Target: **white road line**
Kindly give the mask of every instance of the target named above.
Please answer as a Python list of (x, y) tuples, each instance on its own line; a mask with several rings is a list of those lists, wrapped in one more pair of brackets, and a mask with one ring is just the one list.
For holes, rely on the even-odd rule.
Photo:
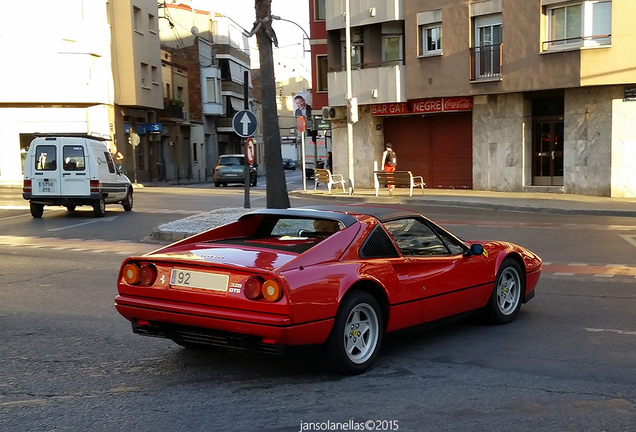
[(569, 263), (568, 266), (573, 266), (571, 267), (577, 266), (579, 266), (584, 267), (589, 265), (586, 263)]
[(624, 335), (635, 335), (636, 337), (636, 331), (621, 330), (611, 329), (607, 329), (589, 328), (585, 328), (586, 331), (591, 332), (597, 333), (604, 332), (614, 333)]
[(610, 274), (594, 274), (593, 277), (602, 278), (611, 278), (615, 276), (616, 275)]

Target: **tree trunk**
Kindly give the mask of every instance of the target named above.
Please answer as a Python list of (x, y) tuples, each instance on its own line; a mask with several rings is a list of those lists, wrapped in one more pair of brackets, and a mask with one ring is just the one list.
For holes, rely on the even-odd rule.
[(272, 39), (274, 34), (271, 28), (271, 0), (255, 0), (256, 19), (262, 23), (256, 34), (259, 51), (262, 89), (262, 108), (263, 136), (265, 153), (264, 157), (266, 173), (266, 208), (289, 208), (290, 204), (282, 161), (281, 140), (277, 111), (272, 43)]

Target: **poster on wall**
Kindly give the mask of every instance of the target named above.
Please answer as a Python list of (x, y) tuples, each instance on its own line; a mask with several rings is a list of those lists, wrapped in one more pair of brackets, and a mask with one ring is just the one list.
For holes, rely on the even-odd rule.
[(294, 113), (295, 117), (305, 116), (307, 117), (311, 116), (311, 92), (308, 91), (304, 92), (296, 92), (293, 97), (295, 109)]

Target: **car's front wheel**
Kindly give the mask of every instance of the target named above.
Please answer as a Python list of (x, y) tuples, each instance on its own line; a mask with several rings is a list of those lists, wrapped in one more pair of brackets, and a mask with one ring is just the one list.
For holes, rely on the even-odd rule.
[(523, 273), (519, 264), (513, 259), (508, 258), (502, 262), (496, 279), (494, 288), (487, 306), (487, 312), (492, 321), (497, 324), (503, 324), (508, 323), (514, 320), (520, 309), (524, 293), (524, 286)]
[(345, 297), (338, 311), (330, 337), (327, 343), (327, 354), (332, 364), (337, 371), (348, 374), (359, 374), (365, 372), (372, 364), (380, 349), (384, 331), (382, 313), (379, 305), (375, 298), (365, 291), (355, 291)]

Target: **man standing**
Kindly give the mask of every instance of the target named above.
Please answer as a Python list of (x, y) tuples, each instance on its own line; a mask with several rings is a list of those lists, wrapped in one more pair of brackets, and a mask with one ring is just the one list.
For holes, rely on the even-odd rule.
[[(382, 158), (383, 170), (386, 172), (394, 172), (396, 168), (397, 162), (396, 155), (392, 148), (392, 143), (385, 143), (385, 150), (383, 153)], [(390, 195), (394, 188), (393, 183), (388, 185)]]

